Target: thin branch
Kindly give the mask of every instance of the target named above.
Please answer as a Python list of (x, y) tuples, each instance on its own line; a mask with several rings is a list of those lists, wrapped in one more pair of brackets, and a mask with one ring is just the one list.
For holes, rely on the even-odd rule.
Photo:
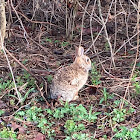
[[(13, 3), (12, 0), (11, 1), (11, 5), (20, 23), (24, 31), (24, 37), (26, 41), (28, 46), (29, 46), (29, 45), (28, 38), (27, 40), (28, 35), (25, 29), (21, 19), (20, 18), (14, 6), (13, 7)], [(26, 38), (26, 36), (27, 36), (27, 37)]]
[(10, 62), (6, 53), (5, 48), (3, 44), (2, 35), (1, 37), (1, 32), (0, 30), (0, 35), (1, 43), (2, 51), (3, 51), (5, 56), (10, 70), (14, 84), (16, 93), (18, 97), (19, 102), (22, 102), (22, 98), (19, 93), (17, 87), (14, 76), (12, 68), (10, 64)]
[(89, 4), (90, 0), (88, 0), (88, 1), (84, 10), (84, 12), (82, 17), (81, 30), (81, 35), (80, 42), (79, 46), (81, 46), (82, 41), (82, 37), (84, 24), (84, 20), (87, 9)]
[(101, 4), (100, 0), (98, 0), (99, 13), (101, 18), (102, 24), (103, 24), (106, 37), (106, 39), (108, 42), (110, 49), (112, 62), (114, 67), (115, 67), (114, 54), (114, 52), (112, 48), (112, 43), (111, 45), (110, 39), (108, 35), (105, 22), (103, 18), (101, 8)]
[(135, 69), (138, 57), (139, 53), (139, 45), (140, 47), (139, 43), (140, 39), (139, 40), (140, 36), (140, 24), (139, 26), (140, 22), (140, 0), (139, 0), (138, 4), (137, 17), (137, 25), (136, 23), (137, 31), (137, 50), (135, 58), (135, 60), (131, 73), (129, 80), (129, 82), (125, 91), (124, 100), (122, 100), (122, 102), (120, 104), (120, 109), (122, 109), (125, 101), (124, 101), (129, 90), (129, 86), (130, 87), (133, 76)]
[(34, 75), (33, 74), (30, 70), (23, 65), (17, 58), (16, 60), (16, 56), (15, 58), (5, 47), (5, 52), (9, 54), (9, 56), (13, 58), (20, 66), (24, 69), (37, 80), (39, 79)]
[(127, 43), (140, 33), (140, 30), (135, 34), (122, 44), (118, 50), (115, 50), (117, 51), (113, 54), (116, 55)]
[(94, 40), (94, 42), (92, 42), (91, 46), (84, 52), (87, 53), (94, 45), (98, 38), (101, 34), (101, 33), (106, 25), (106, 24), (108, 20), (108, 19), (112, 6), (114, 0), (112, 0), (111, 5), (110, 3), (110, 7), (108, 11), (107, 17), (105, 21), (105, 23), (102, 27), (98, 34)]

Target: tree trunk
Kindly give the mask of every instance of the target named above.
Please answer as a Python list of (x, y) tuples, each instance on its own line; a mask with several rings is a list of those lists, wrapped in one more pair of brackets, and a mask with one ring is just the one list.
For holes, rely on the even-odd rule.
[(1, 49), (1, 38), (3, 43), (4, 41), (4, 40), (6, 29), (6, 20), (5, 7), (5, 0), (0, 0), (0, 30), (1, 34), (0, 39), (0, 51)]

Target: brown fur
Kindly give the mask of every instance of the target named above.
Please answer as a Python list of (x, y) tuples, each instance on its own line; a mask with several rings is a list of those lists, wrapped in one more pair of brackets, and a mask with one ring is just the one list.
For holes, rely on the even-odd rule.
[[(79, 47), (78, 49), (78, 53), (76, 50), (76, 58), (74, 62), (69, 66), (61, 68), (56, 74), (52, 82), (51, 89), (51, 97), (54, 98), (61, 97), (62, 100), (66, 101), (70, 101), (78, 98), (78, 92), (83, 86), (86, 82), (88, 78), (88, 72), (91, 67), (91, 62), (89, 58), (83, 54), (84, 51), (82, 47)], [(88, 63), (87, 61), (88, 58)]]

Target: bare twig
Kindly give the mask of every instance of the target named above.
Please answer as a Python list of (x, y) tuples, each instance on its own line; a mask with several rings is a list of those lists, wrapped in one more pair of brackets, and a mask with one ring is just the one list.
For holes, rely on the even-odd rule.
[(38, 83), (35, 83), (37, 88), (45, 102), (46, 102), (47, 106), (50, 107), (50, 105), (44, 96), (43, 93), (37, 84)]
[(10, 56), (11, 57), (24, 69), (37, 80), (39, 79), (34, 75), (33, 74), (30, 70), (26, 67), (17, 59), (16, 60), (16, 56), (15, 58), (5, 47), (5, 52), (9, 54)]
[(103, 70), (105, 70), (103, 71), (109, 75), (109, 76), (114, 77), (113, 75), (112, 75), (108, 72), (107, 72), (102, 64), (102, 63), (98, 55), (98, 50), (96, 50), (95, 43), (101, 33), (104, 28), (104, 27), (106, 24), (108, 20), (108, 18), (112, 5), (112, 4), (111, 2), (109, 13), (108, 11), (108, 15), (104, 24), (102, 27), (102, 28), (98, 34), (95, 39), (93, 39), (93, 35), (92, 26), (92, 20), (94, 9), (94, 7), (96, 3), (96, 2), (95, 0), (94, 5), (91, 13), (90, 20), (90, 28), (92, 41), (92, 45), (88, 48), (85, 53), (87, 53), (91, 48), (93, 45), (93, 48), (96, 55), (97, 53), (97, 57), (101, 65)]
[(140, 30), (135, 34), (122, 44), (118, 50), (115, 50), (117, 51), (113, 54), (116, 55), (127, 43), (140, 33)]
[(111, 42), (110, 43), (110, 39), (108, 35), (106, 27), (105, 22), (103, 18), (101, 8), (101, 4), (100, 0), (98, 0), (99, 13), (101, 18), (102, 24), (103, 24), (106, 37), (106, 39), (108, 42), (110, 49), (112, 62), (114, 67), (115, 67), (114, 54), (114, 53)]
[(104, 23), (104, 25), (102, 25), (102, 27), (98, 34), (94, 40), (94, 42), (93, 40), (91, 46), (84, 52), (86, 53), (93, 47), (98, 38), (101, 34), (101, 33), (106, 25), (106, 24), (108, 20), (108, 19), (112, 6), (114, 0), (112, 0), (112, 1), (110, 5), (106, 19)]
[(79, 45), (80, 47), (82, 42), (82, 38), (83, 34), (82, 36), (83, 33), (84, 21), (85, 16), (87, 8), (88, 8), (90, 0), (88, 0), (88, 1), (84, 10), (84, 12), (82, 18), (81, 31), (81, 36)]
[(27, 17), (22, 13), (18, 11), (17, 12), (17, 13), (24, 17), (26, 20), (32, 23), (44, 24), (48, 24), (48, 25), (56, 27), (60, 29), (65, 29), (62, 27), (49, 22), (39, 21), (32, 20)]
[[(88, 11), (84, 11), (86, 12), (86, 14), (93, 18), (93, 20), (100, 24), (101, 25), (102, 25), (101, 20), (96, 14), (96, 19), (95, 16), (94, 18), (92, 13), (92, 16), (91, 15)], [(81, 3), (77, 1), (79, 6), (84, 10), (84, 7), (80, 4)], [(96, 0), (94, 2), (94, 6), (93, 6), (95, 9)]]
[(10, 62), (6, 53), (5, 48), (3, 44), (3, 40), (1, 34), (1, 30), (0, 32), (0, 36), (1, 42), (0, 40), (1, 44), (0, 43), (1, 46), (5, 56), (10, 70), (14, 84), (16, 93), (18, 97), (19, 102), (22, 102), (22, 98), (19, 93), (17, 87), (14, 76), (12, 68), (10, 64)]
[(125, 93), (124, 98), (120, 104), (120, 109), (122, 109), (124, 104), (124, 99), (125, 99), (127, 94), (129, 90), (129, 87), (131, 83), (131, 81), (133, 77), (134, 72), (136, 65), (139, 53), (139, 42), (140, 38), (139, 40), (140, 36), (140, 24), (139, 26), (140, 22), (140, 0), (139, 0), (138, 4), (137, 17), (137, 26), (136, 24), (137, 30), (137, 50), (134, 63), (131, 73), (129, 80), (129, 82), (125, 91)]
[(114, 9), (115, 17), (115, 31), (114, 44), (114, 48), (113, 49), (115, 50), (117, 39), (117, 18), (116, 13), (117, 15), (116, 10), (117, 0), (115, 0), (115, 5)]
[[(26, 41), (28, 46), (29, 46), (29, 45), (28, 38), (27, 40), (28, 35), (25, 29), (21, 19), (20, 18), (14, 6), (13, 7), (13, 3), (12, 0), (11, 1), (11, 5), (20, 23), (24, 31), (24, 37)], [(26, 38), (26, 36), (27, 36), (27, 37)]]

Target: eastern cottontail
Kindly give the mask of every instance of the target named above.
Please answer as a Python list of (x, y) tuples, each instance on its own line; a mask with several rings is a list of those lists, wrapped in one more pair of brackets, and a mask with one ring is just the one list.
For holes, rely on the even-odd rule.
[(88, 78), (88, 73), (91, 68), (91, 62), (90, 58), (85, 55), (84, 54), (84, 48), (80, 46), (79, 48), (76, 48), (76, 57), (74, 62), (69, 66), (64, 67), (58, 70), (58, 71), (54, 76), (50, 90), (51, 96), (52, 99), (56, 99), (59, 98), (65, 101), (69, 101), (74, 100), (78, 98), (78, 91), (83, 87), (86, 82)]

